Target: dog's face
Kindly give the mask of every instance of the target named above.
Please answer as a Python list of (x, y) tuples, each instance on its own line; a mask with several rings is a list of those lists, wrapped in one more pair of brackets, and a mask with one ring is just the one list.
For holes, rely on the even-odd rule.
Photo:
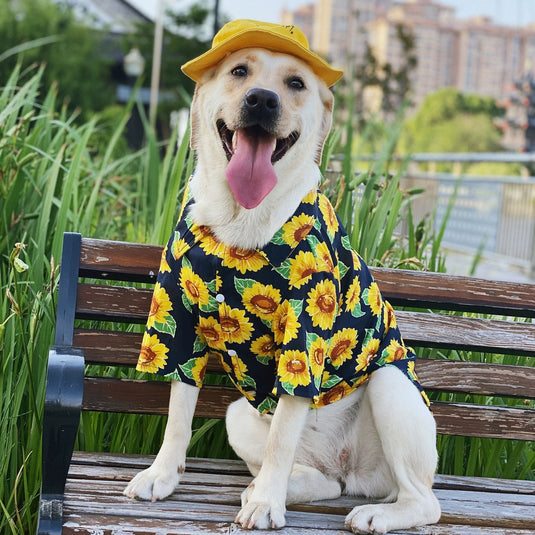
[(199, 155), (199, 159), (209, 157), (212, 169), (224, 168), (227, 182), (237, 202), (247, 209), (256, 207), (281, 179), (293, 175), (302, 161), (319, 162), (323, 145), (331, 124), (333, 96), (326, 86), (304, 62), (292, 56), (250, 47), (230, 54), (213, 69), (205, 74), (197, 85), (192, 107), (192, 147)]

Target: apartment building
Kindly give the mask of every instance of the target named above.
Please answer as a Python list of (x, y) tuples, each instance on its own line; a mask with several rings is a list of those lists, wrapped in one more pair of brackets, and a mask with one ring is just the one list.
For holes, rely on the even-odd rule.
[[(418, 105), (430, 93), (444, 86), (453, 86), (462, 91), (493, 97), (499, 100), (507, 97), (511, 83), (528, 69), (535, 65), (535, 26), (519, 28), (500, 26), (485, 17), (464, 20), (456, 19), (455, 9), (433, 0), (319, 0), (307, 6), (307, 10), (298, 10), (301, 15), (300, 24), (305, 27), (309, 41), (315, 50), (350, 72), (353, 65), (361, 63), (366, 41), (371, 44), (380, 62), (389, 62), (395, 69), (403, 60), (400, 44), (396, 37), (396, 25), (400, 24), (410, 29), (415, 37), (418, 62), (412, 81), (414, 105)], [(292, 13), (286, 13), (286, 22), (291, 22)]]

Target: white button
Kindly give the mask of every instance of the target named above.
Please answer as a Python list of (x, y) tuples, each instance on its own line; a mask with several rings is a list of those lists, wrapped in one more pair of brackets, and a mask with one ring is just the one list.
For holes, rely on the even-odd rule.
[(217, 294), (216, 297), (216, 301), (219, 303), (223, 303), (225, 300), (225, 298), (223, 294)]
[(234, 350), (230, 349), (229, 351), (228, 349), (228, 355), (232, 357), (233, 357), (237, 356), (237, 352)]

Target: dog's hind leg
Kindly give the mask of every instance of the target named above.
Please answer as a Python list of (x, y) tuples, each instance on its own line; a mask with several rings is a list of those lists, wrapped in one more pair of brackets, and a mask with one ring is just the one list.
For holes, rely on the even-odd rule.
[(371, 410), (373, 422), (383, 451), (384, 459), (388, 465), (398, 490), (394, 503), (374, 504), (355, 507), (346, 519), (346, 526), (356, 533), (367, 533), (382, 534), (395, 529), (404, 529), (437, 522), (440, 517), (440, 506), (432, 491), (432, 485), (437, 462), (435, 422), (418, 391), (402, 373), (394, 367), (386, 367), (374, 372), (368, 384), (366, 394)]

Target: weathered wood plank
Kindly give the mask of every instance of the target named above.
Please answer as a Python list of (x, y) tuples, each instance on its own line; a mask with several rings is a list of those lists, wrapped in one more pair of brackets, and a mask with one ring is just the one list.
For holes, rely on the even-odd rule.
[[(371, 268), (372, 273), (377, 281), (384, 296), (395, 305), (411, 306), (449, 310), (468, 310), (501, 315), (520, 315), (526, 317), (535, 317), (535, 293), (531, 284), (494, 281), (477, 278), (417, 271), (380, 268)], [(163, 247), (158, 246), (82, 238), (82, 245), (80, 269), (81, 276), (122, 280), (137, 280), (148, 282), (154, 280), (154, 275), (158, 270)]]
[(419, 308), (435, 308), (443, 310), (450, 310), (469, 311), (497, 315), (529, 317), (535, 317), (535, 290), (533, 284), (496, 281), (472, 277), (460, 276), (455, 276), (439, 273), (379, 268), (371, 268), (372, 273), (378, 284), (383, 295), (395, 306), (413, 306)]
[[(121, 479), (119, 475), (121, 470), (132, 470), (134, 474), (152, 465), (155, 455), (124, 454), (112, 453), (99, 453), (75, 451), (73, 455), (71, 466), (71, 473), (75, 470), (79, 470), (78, 477), (94, 478), (96, 473), (104, 475), (109, 472), (111, 479)], [(535, 495), (535, 481), (446, 475), (436, 474), (434, 486), (440, 489), (481, 491)], [(249, 471), (243, 460), (229, 459), (216, 459), (192, 457), (188, 457), (185, 476), (190, 474), (194, 482), (197, 472), (206, 475), (214, 474), (218, 477), (225, 478), (232, 476), (250, 477)], [(129, 480), (129, 475), (122, 479)]]
[[(438, 433), (453, 435), (476, 436), (494, 438), (506, 438), (518, 440), (535, 440), (535, 420), (532, 409), (526, 409), (515, 407), (498, 407), (436, 402), (431, 407), (437, 423)], [(108, 378), (85, 377), (84, 382), (83, 410), (150, 414), (167, 414), (170, 384), (166, 382), (158, 381), (144, 381)], [(199, 417), (210, 418), (224, 418), (227, 405), (241, 396), (233, 387), (205, 385), (201, 390), (195, 414)]]

